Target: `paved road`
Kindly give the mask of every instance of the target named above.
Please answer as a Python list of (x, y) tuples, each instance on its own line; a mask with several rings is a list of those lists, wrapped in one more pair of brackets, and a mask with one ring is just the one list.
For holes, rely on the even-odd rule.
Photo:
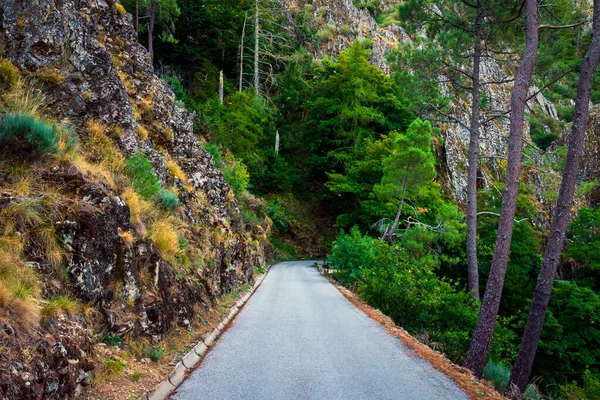
[(228, 399), (383, 399), (406, 400), (429, 399), (468, 399), (465, 395), (449, 378), (437, 371), (426, 361), (414, 355), (400, 340), (386, 333), (385, 328), (355, 307), (307, 261), (281, 263), (274, 266), (260, 287), (199, 367), (180, 387), (173, 397), (178, 400), (205, 399), (223, 400)]

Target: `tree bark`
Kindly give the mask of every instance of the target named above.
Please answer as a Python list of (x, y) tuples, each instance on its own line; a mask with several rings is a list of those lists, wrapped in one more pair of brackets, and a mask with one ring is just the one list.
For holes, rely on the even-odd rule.
[(219, 76), (219, 100), (221, 105), (225, 104), (224, 103), (224, 77), (223, 72), (221, 69)]
[(508, 164), (503, 197), (501, 214), (493, 259), (486, 289), (481, 307), (478, 321), (470, 348), (463, 366), (470, 369), (476, 377), (481, 378), (486, 363), (493, 334), (504, 282), (513, 229), (521, 169), (524, 117), (527, 96), (536, 62), (538, 46), (538, 0), (526, 0), (526, 16), (527, 20), (526, 29), (526, 44), (522, 60), (516, 75), (511, 101), (510, 133), (508, 147)]
[(240, 56), (240, 62), (239, 83), (239, 91), (241, 92), (243, 89), (243, 76), (244, 54), (244, 49), (245, 35), (247, 19), (247, 16), (245, 16), (242, 33), (241, 39)]
[(151, 62), (153, 62), (153, 32), (155, 21), (155, 9), (156, 3), (155, 1), (151, 1), (148, 7), (148, 14), (149, 18), (148, 25), (148, 49), (150, 56)]
[(480, 107), (480, 66), (482, 47), (482, 13), (480, 7), (476, 21), (472, 78), (472, 102), (470, 128), (470, 139), (467, 192), (467, 235), (466, 246), (468, 273), (468, 290), (476, 300), (480, 300), (479, 285), (479, 276), (477, 254), (477, 180), (479, 159), (478, 155), (479, 151)]
[(139, 0), (136, 0), (135, 5), (135, 26), (136, 36), (139, 35)]
[(560, 255), (563, 248), (566, 228), (568, 223), (579, 170), (580, 161), (583, 150), (589, 113), (589, 105), (594, 76), (600, 59), (600, 0), (594, 0), (593, 34), (589, 49), (583, 61), (579, 80), (575, 106), (573, 123), (568, 144), (568, 152), (557, 203), (554, 213), (549, 237), (531, 306), (528, 320), (506, 391), (507, 396), (513, 398), (523, 393), (527, 386), (542, 330), (556, 272), (560, 259)]
[(402, 211), (406, 192), (407, 185), (406, 180), (403, 185), (403, 190), (398, 210), (393, 224), (390, 230), (385, 234), (384, 239), (385, 240), (390, 244), (392, 244), (393, 238), (394, 233), (398, 226)]
[(259, 5), (258, 0), (255, 0), (255, 37), (254, 60), (254, 85), (257, 96), (259, 93), (260, 78), (259, 71), (259, 36), (260, 32), (259, 17)]

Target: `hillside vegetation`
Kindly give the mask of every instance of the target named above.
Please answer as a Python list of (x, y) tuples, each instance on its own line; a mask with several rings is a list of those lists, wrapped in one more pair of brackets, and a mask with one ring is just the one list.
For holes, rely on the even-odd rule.
[[(0, 349), (0, 396), (26, 398), (39, 395), (76, 396), (97, 377), (114, 380), (106, 370), (123, 370), (122, 360), (95, 351), (99, 342), (125, 350), (133, 364), (147, 357), (161, 359), (165, 341), (178, 326), (191, 330), (213, 312), (222, 296), (231, 296), (271, 259), (324, 258), (333, 263), (336, 279), (431, 347), (513, 397), (571, 399), (600, 398), (600, 225), (597, 145), (600, 81), (593, 64), (599, 1), (522, 1), (210, 0), (109, 0), (104, 7), (91, 0), (75, 10), (73, 0), (44, 1), (46, 19), (39, 6), (0, 2), (2, 25), (0, 69)], [(539, 300), (543, 330), (532, 350), (521, 344), (533, 300), (540, 270), (549, 295)], [(570, 138), (585, 136), (589, 142), (579, 153)], [(31, 358), (17, 354), (22, 346), (36, 350)], [(68, 363), (68, 377), (54, 373)], [(52, 379), (58, 383), (49, 393), (45, 383)], [(532, 356), (528, 372), (520, 359)]]

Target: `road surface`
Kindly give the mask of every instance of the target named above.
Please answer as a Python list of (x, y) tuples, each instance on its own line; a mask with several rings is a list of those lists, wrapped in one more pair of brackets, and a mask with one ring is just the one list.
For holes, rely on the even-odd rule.
[(468, 399), (467, 395), (449, 378), (436, 370), (426, 361), (418, 357), (397, 338), (387, 334), (385, 328), (352, 304), (312, 266), (315, 262), (299, 261), (274, 265), (262, 284), (201, 364), (178, 389), (172, 397), (177, 400), (274, 399), (383, 399), (406, 400), (429, 399)]

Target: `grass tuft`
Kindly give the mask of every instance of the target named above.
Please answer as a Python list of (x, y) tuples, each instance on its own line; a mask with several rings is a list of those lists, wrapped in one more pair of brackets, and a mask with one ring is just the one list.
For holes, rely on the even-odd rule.
[(170, 191), (165, 190), (161, 192), (159, 198), (159, 202), (167, 211), (172, 212), (176, 211), (181, 204), (178, 198), (177, 194)]
[(40, 311), (42, 316), (46, 318), (51, 318), (62, 314), (71, 315), (79, 313), (82, 309), (81, 304), (76, 300), (68, 296), (59, 296), (45, 302), (42, 306)]
[(64, 127), (61, 129), (55, 124), (43, 119), (39, 119), (30, 114), (15, 114), (9, 113), (4, 117), (0, 123), (0, 146), (4, 151), (9, 152), (15, 155), (24, 155), (35, 154), (41, 156), (46, 154), (65, 155), (73, 151), (76, 147), (77, 143), (77, 139), (73, 131)]
[(150, 237), (156, 244), (163, 257), (168, 260), (174, 260), (179, 255), (180, 251), (179, 247), (178, 228), (175, 218), (171, 217), (167, 217), (157, 221), (150, 227)]
[(115, 3), (115, 8), (118, 14), (120, 15), (124, 15), (126, 12), (126, 10), (123, 5), (119, 3)]
[(63, 84), (65, 77), (58, 68), (52, 67), (42, 67), (34, 74), (40, 81), (44, 83), (52, 86), (57, 87)]

